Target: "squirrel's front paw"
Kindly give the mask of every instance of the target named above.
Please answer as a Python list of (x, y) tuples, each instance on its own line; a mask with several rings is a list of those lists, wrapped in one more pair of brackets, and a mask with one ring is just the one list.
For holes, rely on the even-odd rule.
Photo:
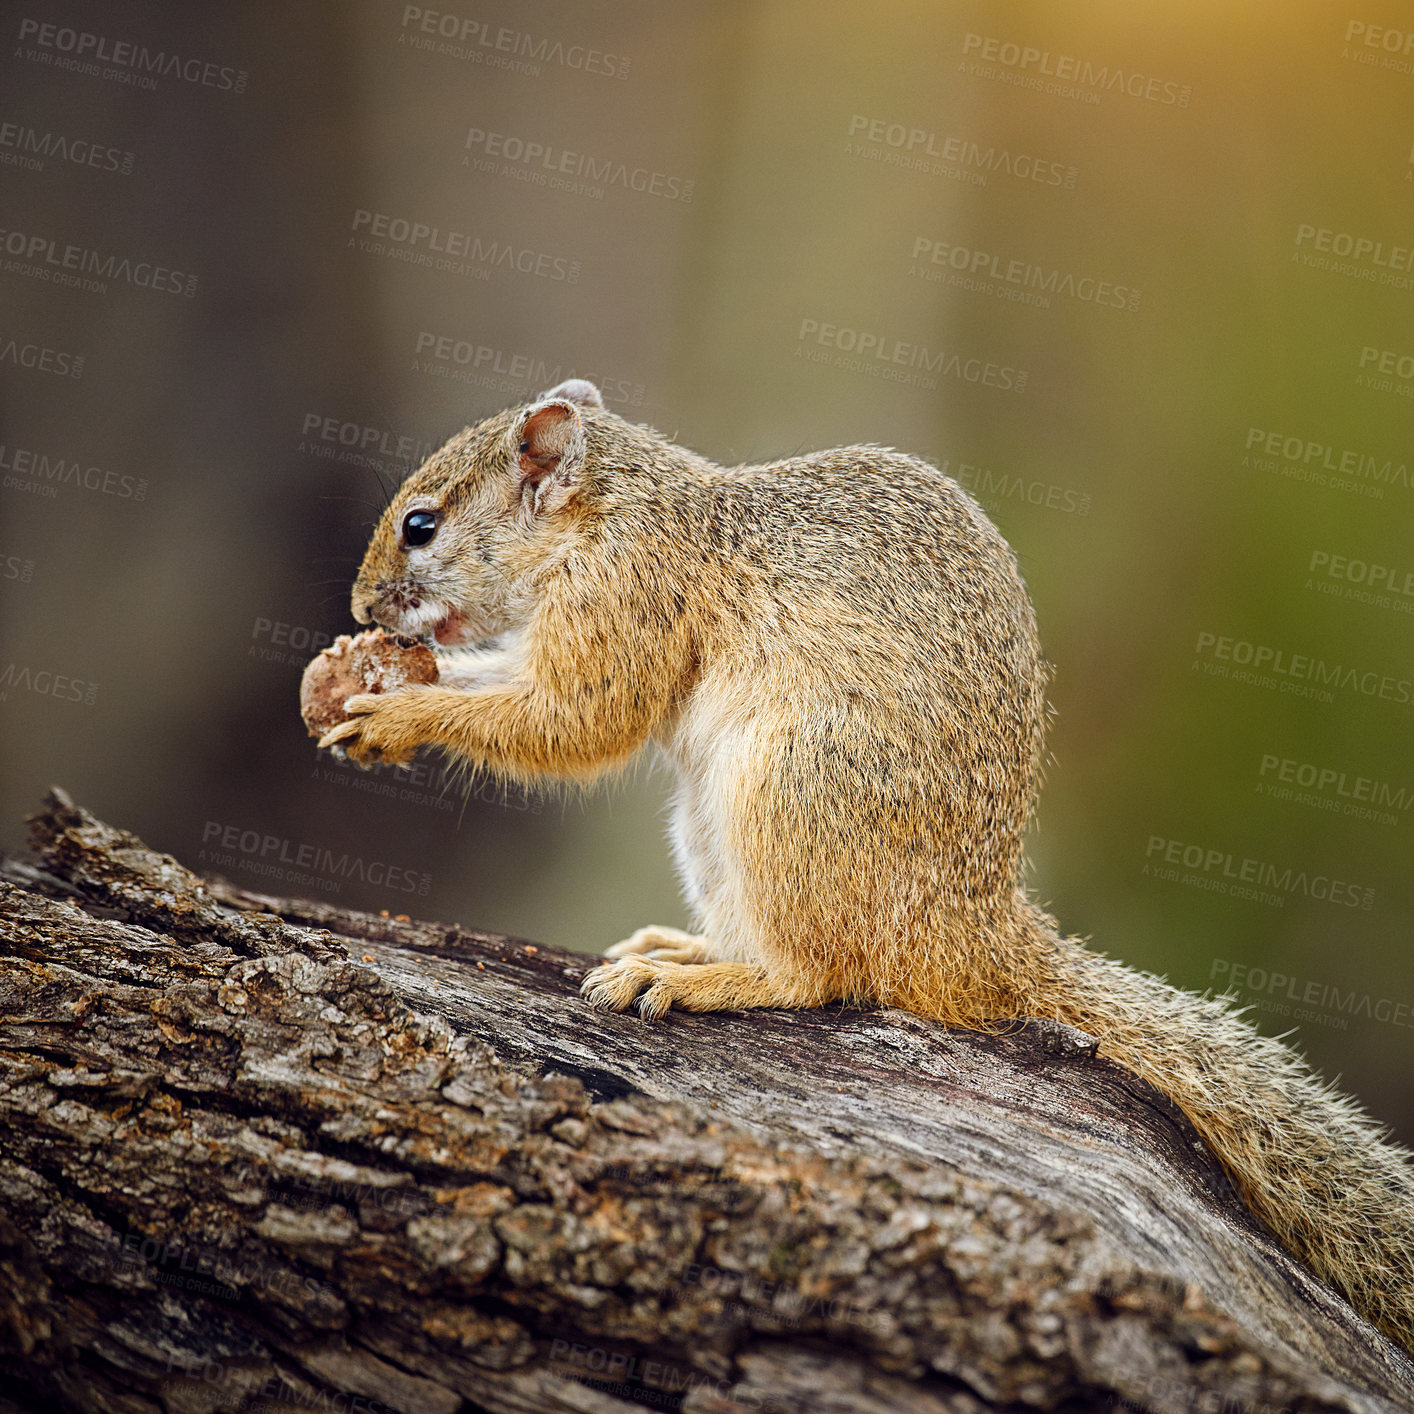
[(397, 765), (407, 762), (425, 738), (420, 728), (423, 689), (410, 688), (387, 694), (366, 693), (349, 697), (343, 707), (349, 718), (324, 734), (317, 743), (320, 748), (340, 748), (360, 766), (383, 762)]

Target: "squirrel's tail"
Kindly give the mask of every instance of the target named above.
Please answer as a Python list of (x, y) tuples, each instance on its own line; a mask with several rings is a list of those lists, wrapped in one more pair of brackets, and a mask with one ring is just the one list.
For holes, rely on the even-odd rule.
[(1028, 904), (1041, 937), (1032, 1015), (1053, 1017), (1098, 1038), (1101, 1052), (1138, 1074), (1179, 1105), (1208, 1144), (1245, 1201), (1285, 1247), (1342, 1294), (1368, 1320), (1408, 1350), (1414, 1344), (1414, 1154), (1385, 1140), (1387, 1132), (1283, 1043), (1260, 1034), (1225, 998), (1199, 997), (1059, 936), (1046, 916)]

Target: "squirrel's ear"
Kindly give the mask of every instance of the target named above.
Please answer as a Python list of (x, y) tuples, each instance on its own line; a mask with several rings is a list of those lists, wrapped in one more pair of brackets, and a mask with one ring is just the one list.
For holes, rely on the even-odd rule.
[(578, 408), (574, 402), (559, 397), (539, 402), (531, 407), (513, 434), (516, 439), (516, 464), (521, 480), (521, 498), (537, 513), (551, 504), (565, 504), (576, 493), (586, 451), (586, 437)]
[(589, 408), (604, 408), (604, 403), (600, 391), (592, 382), (579, 378), (571, 378), (541, 395), (542, 400), (561, 399)]

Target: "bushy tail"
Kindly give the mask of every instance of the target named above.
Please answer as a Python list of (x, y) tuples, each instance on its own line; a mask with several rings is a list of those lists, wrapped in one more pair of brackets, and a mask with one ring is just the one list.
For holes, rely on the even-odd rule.
[(1029, 1014), (1059, 1019), (1100, 1039), (1102, 1052), (1151, 1083), (1182, 1108), (1219, 1160), (1242, 1197), (1285, 1247), (1349, 1300), (1364, 1317), (1405, 1348), (1414, 1351), (1414, 1154), (1386, 1140), (1386, 1131), (1318, 1075), (1289, 1047), (1256, 1031), (1227, 1000), (1194, 995), (1058, 936), (1038, 909), (1035, 916), (1044, 940)]

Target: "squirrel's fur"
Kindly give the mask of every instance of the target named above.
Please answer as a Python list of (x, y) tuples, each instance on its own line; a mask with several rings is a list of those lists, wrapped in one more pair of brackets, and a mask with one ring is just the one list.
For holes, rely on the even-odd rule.
[[(351, 720), (324, 737), (360, 759), (402, 760), (431, 743), (512, 779), (589, 779), (654, 741), (677, 770), (672, 842), (699, 932), (642, 928), (584, 980), (592, 1003), (655, 1017), (674, 1004), (690, 1010), (807, 1006), (863, 998), (964, 1027), (1023, 1017), (1054, 1018), (1097, 1037), (1101, 1051), (1156, 1086), (1187, 1114), (1247, 1202), (1281, 1241), (1385, 1333), (1414, 1350), (1414, 1178), (1409, 1155), (1282, 1043), (1262, 1036), (1225, 1000), (1191, 995), (1067, 939), (1022, 890), (1022, 835), (1032, 807), (1042, 754), (1046, 677), (1031, 606), (1011, 549), (959, 485), (923, 461), (878, 447), (854, 447), (728, 470), (603, 409), (596, 389), (578, 380), (455, 436), (401, 487), (377, 527), (353, 591), (354, 617), (405, 633), (433, 633), (447, 652), (439, 685), (350, 699)], [(406, 526), (418, 509), (436, 518), (426, 545)]]

